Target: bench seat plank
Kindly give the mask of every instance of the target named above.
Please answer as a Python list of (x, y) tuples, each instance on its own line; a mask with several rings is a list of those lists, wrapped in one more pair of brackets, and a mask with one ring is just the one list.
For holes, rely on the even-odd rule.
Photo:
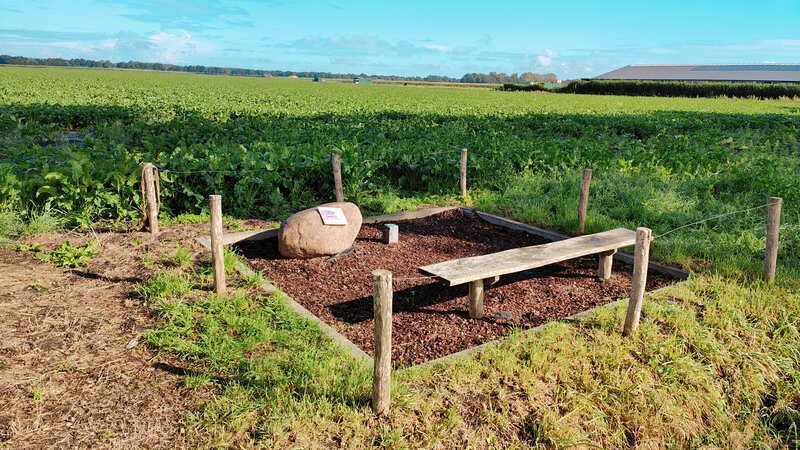
[[(248, 231), (229, 233), (225, 233), (223, 236), (223, 246), (234, 244), (244, 240), (253, 241), (270, 239), (278, 236), (279, 228), (273, 228), (271, 229), (261, 229)], [(210, 247), (210, 236), (201, 236), (196, 238), (197, 242), (206, 247)]]
[(540, 245), (512, 249), (490, 254), (451, 260), (418, 268), (421, 273), (435, 276), (448, 282), (452, 286), (469, 282), (522, 271), (588, 255), (614, 250), (635, 244), (636, 232), (622, 227), (604, 232), (576, 237)]

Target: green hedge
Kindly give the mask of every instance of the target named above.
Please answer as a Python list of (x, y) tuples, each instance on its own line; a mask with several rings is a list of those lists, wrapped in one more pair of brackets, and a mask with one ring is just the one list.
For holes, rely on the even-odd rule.
[(800, 97), (800, 84), (782, 84), (706, 82), (650, 81), (577, 80), (570, 83), (566, 86), (556, 89), (555, 92), (566, 93), (613, 95), (651, 96), (670, 97), (728, 97), (770, 99), (785, 97)]
[(504, 83), (500, 90), (507, 91), (549, 91), (551, 90), (541, 84), (533, 84), (527, 85), (512, 83)]

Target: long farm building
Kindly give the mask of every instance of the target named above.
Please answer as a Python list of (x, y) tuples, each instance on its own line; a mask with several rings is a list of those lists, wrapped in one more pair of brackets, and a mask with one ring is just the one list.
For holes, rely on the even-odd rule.
[(730, 64), (726, 65), (629, 65), (595, 77), (594, 80), (630, 80), (708, 82), (747, 82), (770, 83), (800, 83), (800, 64)]

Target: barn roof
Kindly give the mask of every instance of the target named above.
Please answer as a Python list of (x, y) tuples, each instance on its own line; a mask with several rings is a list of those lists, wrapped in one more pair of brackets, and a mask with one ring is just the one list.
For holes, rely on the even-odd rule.
[(731, 64), (727, 65), (629, 65), (593, 78), (599, 80), (664, 80), (687, 81), (715, 81), (768, 82), (800, 82), (800, 64)]

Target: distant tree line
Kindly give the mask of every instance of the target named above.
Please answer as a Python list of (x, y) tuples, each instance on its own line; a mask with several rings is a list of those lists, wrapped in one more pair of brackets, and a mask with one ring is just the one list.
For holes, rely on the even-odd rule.
[(466, 83), (493, 83), (497, 84), (506, 83), (520, 84), (543, 83), (555, 83), (558, 79), (557, 75), (553, 73), (540, 74), (528, 72), (520, 74), (514, 73), (509, 75), (502, 73), (490, 72), (489, 74), (475, 73), (469, 73), (463, 76), (459, 81)]
[(302, 78), (326, 78), (330, 79), (371, 78), (384, 80), (465, 83), (514, 83), (521, 84), (554, 82), (558, 78), (554, 73), (538, 74), (527, 72), (518, 75), (492, 72), (488, 74), (476, 73), (469, 73), (460, 78), (436, 75), (407, 77), (391, 75), (374, 75), (347, 73), (313, 72), (302, 72), (275, 70), (263, 70), (195, 65), (179, 65), (133, 61), (113, 63), (107, 60), (90, 60), (82, 58), (71, 59), (53, 58), (33, 58), (20, 56), (0, 55), (0, 64), (76, 67), (149, 70), (221, 75), (264, 77), (274, 76), (279, 77), (296, 76)]

